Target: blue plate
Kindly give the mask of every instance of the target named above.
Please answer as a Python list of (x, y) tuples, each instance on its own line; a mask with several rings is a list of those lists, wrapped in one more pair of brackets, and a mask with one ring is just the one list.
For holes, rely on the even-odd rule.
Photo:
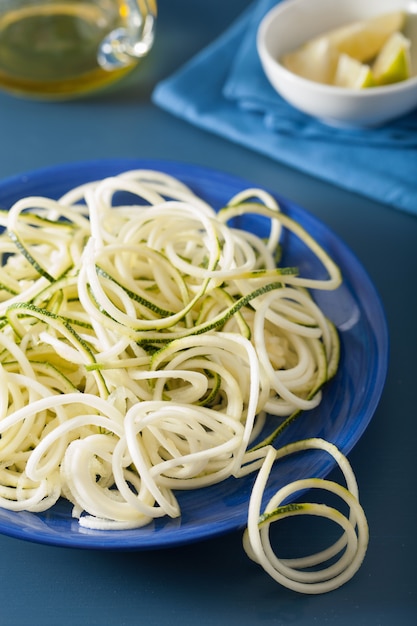
[[(280, 435), (277, 445), (317, 435), (334, 443), (344, 454), (348, 453), (364, 432), (379, 402), (386, 376), (388, 360), (388, 333), (383, 309), (378, 295), (365, 270), (344, 243), (322, 223), (308, 212), (277, 196), (283, 210), (300, 223), (322, 246), (341, 268), (344, 280), (342, 286), (335, 292), (315, 294), (316, 299), (329, 318), (337, 325), (341, 340), (341, 362), (337, 375), (324, 390), (323, 400), (317, 409), (305, 413)], [(71, 516), (71, 506), (65, 501), (60, 501), (49, 511), (38, 514), (0, 510), (0, 533), (24, 540), (59, 546), (113, 550), (145, 550), (179, 545), (204, 539), (245, 527), (248, 503), (255, 476), (242, 479), (229, 479), (215, 486), (178, 494), (182, 515), (179, 519), (160, 519), (143, 528), (123, 531), (92, 531), (81, 528)], [(30, 195), (41, 195), (56, 198), (74, 186), (136, 168), (148, 168), (166, 172), (179, 178), (216, 208), (222, 207), (235, 192), (254, 185), (244, 180), (206, 168), (173, 162), (119, 159), (76, 163), (39, 170), (14, 177), (0, 183), (0, 206), (8, 208), (19, 198)], [(333, 466), (331, 459), (322, 452), (294, 456), (275, 465), (265, 496), (269, 498), (280, 487), (295, 479), (313, 476), (325, 477)], [(318, 262), (306, 251), (295, 237), (288, 235), (285, 244), (285, 264), (299, 266), (302, 273), (318, 277), (323, 270)], [(261, 217), (240, 218), (240, 226), (262, 235), (265, 224)]]

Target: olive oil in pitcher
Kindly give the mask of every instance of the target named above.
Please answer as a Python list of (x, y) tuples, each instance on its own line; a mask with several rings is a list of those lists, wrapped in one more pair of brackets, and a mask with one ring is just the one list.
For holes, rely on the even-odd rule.
[[(132, 69), (137, 63), (141, 54), (135, 55), (134, 47), (139, 41), (131, 41), (133, 37), (146, 36), (149, 40), (141, 47), (145, 54), (152, 45), (153, 27), (156, 11), (155, 2), (112, 0), (28, 0), (0, 1), (0, 88), (16, 94), (48, 98), (64, 98), (74, 96), (103, 87), (116, 81)], [(125, 53), (115, 63), (106, 61), (106, 49), (111, 56), (123, 37), (129, 42), (131, 54)], [(155, 10), (153, 16), (145, 14), (149, 7)], [(153, 21), (144, 28), (143, 23), (148, 17)], [(117, 33), (115, 45), (111, 38), (113, 33)], [(140, 23), (140, 32), (138, 36), (138, 23)], [(130, 20), (136, 25), (132, 28)]]

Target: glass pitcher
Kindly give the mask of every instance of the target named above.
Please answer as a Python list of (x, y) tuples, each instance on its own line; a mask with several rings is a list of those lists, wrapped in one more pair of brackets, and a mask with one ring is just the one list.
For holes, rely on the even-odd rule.
[(0, 88), (15, 94), (46, 98), (67, 98), (104, 87), (120, 78), (134, 68), (142, 58), (147, 55), (153, 44), (157, 13), (156, 0), (0, 0)]

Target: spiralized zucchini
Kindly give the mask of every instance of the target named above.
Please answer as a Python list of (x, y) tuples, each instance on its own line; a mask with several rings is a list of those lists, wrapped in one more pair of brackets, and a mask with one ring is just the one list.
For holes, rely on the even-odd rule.
[[(312, 440), (281, 449), (273, 446), (281, 429), (301, 412), (319, 405), (323, 386), (337, 370), (339, 350), (338, 333), (312, 298), (308, 289), (334, 290), (342, 283), (339, 269), (320, 246), (301, 226), (282, 213), (274, 197), (260, 189), (243, 190), (218, 213), (180, 181), (162, 172), (136, 170), (74, 188), (57, 201), (42, 197), (25, 197), (0, 214), (0, 257), (0, 506), (15, 511), (44, 511), (63, 496), (73, 504), (73, 514), (84, 527), (98, 529), (139, 528), (157, 517), (182, 515), (175, 492), (203, 487), (260, 470), (250, 503), (244, 543), (247, 552), (282, 584), (306, 593), (328, 592), (352, 576), (361, 563), (367, 544), (367, 527), (352, 474), (343, 456), (329, 444)], [(342, 526), (343, 536), (335, 546), (315, 556), (293, 562), (276, 559), (265, 535), (270, 523), (285, 516), (306, 513), (327, 516)], [(309, 446), (325, 448), (343, 466), (348, 483), (346, 489), (309, 477), (280, 491), (261, 515), (261, 503), (270, 470), (276, 459)], [(321, 262), (327, 277), (318, 279), (300, 275), (297, 268), (276, 266), (283, 233), (289, 229)], [(350, 506), (350, 518), (324, 505), (282, 505), (284, 500), (299, 490), (319, 486), (340, 495)], [(256, 213), (270, 221), (266, 239), (234, 227), (233, 217)], [(302, 570), (325, 562), (342, 550), (341, 560), (321, 573)], [(260, 436), (271, 415), (279, 419), (281, 425), (264, 439)], [(129, 193), (129, 202), (118, 203), (119, 192)]]

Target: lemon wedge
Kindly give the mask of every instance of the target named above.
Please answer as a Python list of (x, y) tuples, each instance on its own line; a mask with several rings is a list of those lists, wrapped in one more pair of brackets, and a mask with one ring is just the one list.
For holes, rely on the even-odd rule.
[(295, 50), (283, 55), (281, 61), (288, 70), (310, 80), (324, 83), (333, 84), (340, 54), (345, 54), (362, 63), (369, 61), (375, 57), (393, 33), (399, 31), (403, 28), (406, 16), (404, 11), (395, 11), (346, 25), (331, 31), (309, 41)]
[(369, 65), (364, 64), (345, 54), (340, 54), (333, 83), (336, 86), (354, 89), (361, 89), (371, 87), (375, 85), (375, 83), (372, 71)]
[(284, 56), (283, 61), (284, 66), (290, 71), (306, 79), (321, 83), (331, 83), (335, 72), (338, 60), (339, 54), (326, 38), (320, 38), (309, 43), (293, 53), (290, 53)]
[(402, 81), (408, 79), (411, 75), (410, 47), (411, 43), (402, 33), (396, 32), (390, 37), (381, 50), (375, 61), (372, 69), (374, 78), (377, 85), (386, 85)]

